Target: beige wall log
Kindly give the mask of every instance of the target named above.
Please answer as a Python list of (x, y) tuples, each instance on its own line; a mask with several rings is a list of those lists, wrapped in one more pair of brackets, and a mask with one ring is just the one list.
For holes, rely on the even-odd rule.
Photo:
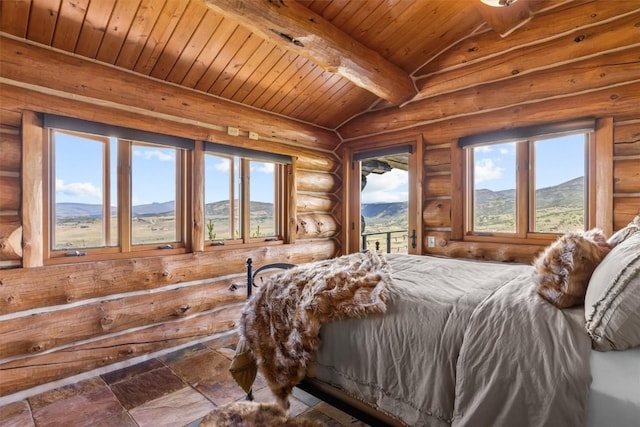
[(419, 96), (427, 97), (459, 90), (498, 81), (505, 85), (505, 80), (523, 77), (527, 80), (536, 71), (556, 67), (560, 64), (567, 70), (567, 64), (573, 64), (584, 59), (588, 60), (594, 56), (619, 51), (624, 47), (637, 48), (639, 31), (637, 24), (640, 11), (625, 17), (598, 25), (585, 30), (581, 29), (557, 39), (522, 47), (491, 58), (441, 73), (417, 79), (415, 84), (420, 92)]
[(509, 245), (501, 243), (460, 242), (457, 241), (450, 241), (443, 247), (438, 245), (434, 248), (429, 248), (429, 253), (436, 255), (458, 258), (474, 259), (479, 260), (488, 260), (506, 262), (531, 263), (537, 254), (544, 249), (544, 246), (532, 245)]
[(234, 303), (242, 303), (246, 298), (246, 293), (239, 290), (235, 291), (228, 290), (232, 283), (241, 284), (246, 281), (245, 276), (241, 274), (235, 278), (207, 282), (202, 284), (141, 295), (123, 296), (118, 299), (99, 301), (69, 308), (32, 314), (27, 317), (18, 317), (0, 322), (0, 359), (20, 355), (40, 353), (62, 346), (108, 334), (181, 318)]
[(337, 200), (335, 196), (331, 195), (316, 194), (302, 193), (298, 193), (297, 196), (296, 210), (300, 213), (317, 212), (332, 212), (336, 206)]
[(297, 243), (293, 245), (273, 245), (256, 248), (226, 249), (209, 251), (197, 254), (189, 254), (158, 257), (125, 259), (97, 262), (47, 266), (38, 268), (2, 270), (2, 286), (0, 286), (0, 315), (43, 307), (72, 303), (91, 298), (98, 298), (128, 292), (154, 289), (173, 284), (216, 277), (244, 272), (247, 257), (252, 257), (256, 265), (272, 262), (291, 262), (296, 264), (330, 258), (336, 254), (339, 245), (332, 240)]
[(633, 220), (635, 216), (640, 215), (640, 197), (614, 197), (613, 203), (614, 205), (614, 226), (613, 230), (616, 231), (624, 227)]
[(315, 155), (304, 153), (299, 153), (297, 157), (297, 168), (318, 171), (334, 172), (338, 166), (339, 160), (331, 154), (321, 155)]
[(32, 111), (23, 112), (21, 133), (23, 142), (22, 147), (22, 200), (23, 250), (23, 267), (37, 267), (43, 265), (44, 252), (43, 211), (43, 150), (44, 146), (42, 124), (40, 118)]
[[(339, 141), (334, 132), (255, 109), (250, 109), (219, 98), (150, 79), (145, 76), (129, 73), (70, 55), (28, 44), (3, 36), (0, 41), (3, 47), (0, 53), (0, 75), (18, 85), (22, 83), (39, 87), (43, 91), (54, 89), (69, 98), (82, 96), (85, 101), (98, 105), (111, 103), (112, 107), (133, 112), (138, 109), (154, 112), (156, 116), (162, 114), (169, 118), (184, 118), (225, 127), (230, 126), (246, 131), (254, 131), (266, 136), (284, 138), (311, 147), (332, 149)], [(82, 82), (81, 88), (76, 82)]]
[(340, 228), (333, 216), (329, 214), (300, 214), (297, 219), (298, 228), (297, 229), (297, 239), (334, 237), (338, 235)]
[(437, 175), (433, 176), (425, 176), (425, 195), (427, 198), (432, 197), (447, 196), (451, 195), (451, 175)]
[[(567, 37), (566, 33), (581, 28), (586, 29), (605, 21), (609, 21), (619, 16), (638, 9), (638, 3), (634, 0), (616, 0), (618, 1), (573, 2), (563, 10), (555, 10), (551, 13), (536, 14), (533, 20), (526, 24), (526, 28), (512, 32), (506, 39), (493, 31), (488, 31), (465, 39), (448, 49), (445, 55), (438, 55), (414, 74), (417, 76), (445, 70), (449, 68), (477, 62), (503, 54), (515, 47), (532, 45), (541, 41)], [(533, 11), (538, 7), (549, 8), (549, 2), (528, 1), (528, 6)]]
[(22, 256), (22, 225), (18, 222), (10, 222), (0, 221), (0, 261), (9, 260), (19, 260)]
[[(19, 172), (21, 169), (21, 141), (18, 134), (9, 134), (0, 132), (0, 171), (10, 171)], [(15, 129), (18, 133), (19, 129)]]
[(340, 180), (336, 175), (328, 173), (314, 172), (303, 170), (298, 170), (296, 173), (297, 187), (298, 191), (303, 191), (323, 193), (333, 193), (338, 190), (341, 184)]
[(614, 156), (635, 156), (640, 155), (640, 119), (638, 122), (623, 124), (615, 124), (614, 133)]
[(7, 210), (12, 211), (16, 211), (20, 209), (21, 197), (21, 193), (20, 189), (21, 183), (19, 176), (10, 176), (0, 175), (0, 211)]
[(22, 116), (22, 112), (20, 110), (13, 108), (8, 108), (1, 104), (0, 105), (0, 127), (4, 132), (16, 130), (18, 133), (19, 131)]
[(426, 202), (423, 213), (423, 222), (425, 227), (451, 227), (451, 200), (445, 199), (438, 199), (436, 200), (431, 200)]
[(147, 354), (212, 336), (212, 342), (225, 345), (235, 341), (235, 334), (228, 334), (217, 338), (215, 334), (233, 330), (236, 326), (243, 304), (236, 304), (214, 312), (207, 313), (187, 319), (180, 319), (115, 336), (108, 337), (85, 344), (58, 350), (48, 354), (41, 354), (0, 364), (0, 396), (6, 395), (38, 385)]
[(449, 148), (442, 148), (440, 149), (433, 149), (425, 150), (424, 169), (425, 173), (439, 172), (451, 170), (451, 153)]
[[(589, 74), (590, 78), (584, 76), (576, 81), (579, 87), (567, 83), (568, 77), (563, 68), (549, 71), (537, 76), (533, 74), (518, 80), (490, 84), (409, 104), (400, 108), (392, 108), (362, 115), (351, 120), (337, 130), (346, 140), (413, 128), (418, 132), (423, 132), (428, 143), (435, 138), (439, 141), (502, 128), (521, 127), (545, 122), (550, 123), (585, 116), (605, 116), (634, 110), (629, 106), (631, 99), (638, 96), (638, 70), (634, 70), (632, 75), (627, 74), (625, 64), (601, 65), (604, 75), (617, 79), (609, 85), (602, 83), (597, 74)], [(579, 67), (576, 72), (591, 73), (592, 69)], [(609, 73), (611, 66), (626, 74), (622, 77), (618, 72)], [(541, 91), (529, 92), (530, 84)], [(552, 72), (555, 78), (550, 81)], [(640, 61), (635, 60), (639, 67)]]
[(614, 193), (640, 193), (640, 159), (634, 159), (630, 160), (618, 160), (614, 161), (613, 175), (614, 185)]

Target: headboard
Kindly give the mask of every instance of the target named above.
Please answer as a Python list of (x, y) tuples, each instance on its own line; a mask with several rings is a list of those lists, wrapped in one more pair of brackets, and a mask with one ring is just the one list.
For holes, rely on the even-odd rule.
[(287, 263), (274, 263), (268, 264), (261, 266), (254, 271), (252, 269), (252, 265), (253, 263), (252, 258), (247, 258), (246, 264), (247, 268), (247, 299), (251, 296), (252, 292), (252, 287), (257, 287), (255, 283), (255, 279), (259, 273), (269, 269), (289, 269), (296, 266), (295, 264)]

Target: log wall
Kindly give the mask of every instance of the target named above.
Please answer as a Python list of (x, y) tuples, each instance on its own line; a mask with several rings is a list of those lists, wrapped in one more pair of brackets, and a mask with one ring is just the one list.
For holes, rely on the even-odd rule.
[[(422, 138), (424, 142), (423, 177), (423, 253), (456, 257), (529, 263), (547, 243), (539, 241), (518, 242), (493, 240), (472, 241), (463, 237), (462, 158), (456, 143), (460, 137), (491, 131), (544, 124), (587, 117), (596, 118), (601, 127), (596, 133), (596, 149), (600, 157), (593, 167), (596, 183), (593, 211), (596, 225), (608, 232), (619, 229), (640, 213), (640, 69), (638, 50), (640, 11), (634, 3), (578, 2), (556, 12), (540, 15), (504, 38), (491, 31), (466, 38), (442, 53), (416, 72), (419, 98), (400, 107), (385, 106), (347, 121), (337, 130), (344, 139), (343, 147), (355, 147), (371, 143), (379, 145), (386, 140)], [(435, 247), (428, 247), (429, 236), (435, 237)]]
[[(340, 167), (336, 156), (325, 147), (337, 145), (337, 136), (325, 130), (253, 110), (245, 110), (216, 98), (136, 76), (56, 52), (50, 52), (7, 39), (2, 50), (0, 114), (0, 327), (0, 398), (48, 382), (172, 347), (214, 338), (224, 339), (234, 332), (245, 297), (245, 260), (252, 256), (255, 266), (278, 261), (300, 263), (329, 258), (340, 254)], [(25, 200), (41, 209), (42, 201), (33, 196), (25, 177), (37, 177), (41, 171), (21, 170), (33, 162), (31, 139), (38, 113), (52, 113), (205, 141), (210, 141), (295, 156), (292, 188), (291, 227), (290, 244), (245, 245), (176, 255), (130, 258), (68, 264), (42, 265), (42, 259), (26, 261), (22, 246), (42, 243), (41, 226), (22, 206)], [(227, 135), (227, 126), (256, 123), (262, 133), (258, 141), (251, 140), (242, 131), (239, 136)], [(53, 68), (46, 63), (55, 63), (62, 69), (43, 78), (42, 73)], [(76, 85), (83, 78), (89, 86)], [(234, 122), (226, 122), (231, 112)]]

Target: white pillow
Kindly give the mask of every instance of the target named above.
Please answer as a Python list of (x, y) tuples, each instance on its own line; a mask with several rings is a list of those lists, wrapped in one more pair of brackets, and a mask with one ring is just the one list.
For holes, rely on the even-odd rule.
[(602, 351), (615, 350), (622, 350), (640, 345), (640, 233), (634, 233), (614, 247), (594, 271), (589, 282), (585, 297), (585, 315), (587, 332), (591, 336), (594, 349)]

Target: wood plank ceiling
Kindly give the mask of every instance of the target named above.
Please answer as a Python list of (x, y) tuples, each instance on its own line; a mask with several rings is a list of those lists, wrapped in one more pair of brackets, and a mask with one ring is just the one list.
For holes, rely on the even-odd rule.
[[(534, 17), (590, 3), (583, 0), (521, 0), (506, 8), (492, 8), (473, 0), (188, 0), (3, 0), (0, 9), (0, 32), (202, 92), (329, 129), (335, 129), (364, 112), (434, 96), (489, 81), (493, 78), (480, 68), (474, 81), (462, 65), (473, 62), (478, 53), (463, 43), (473, 37), (491, 39), (481, 54), (489, 56), (515, 47), (507, 41), (511, 38), (524, 45), (535, 42), (525, 36), (517, 38), (508, 35)], [(459, 71), (458, 83), (452, 83), (442, 70)], [(620, 13), (632, 10), (632, 2), (626, 2)], [(541, 40), (552, 36), (537, 31)]]

